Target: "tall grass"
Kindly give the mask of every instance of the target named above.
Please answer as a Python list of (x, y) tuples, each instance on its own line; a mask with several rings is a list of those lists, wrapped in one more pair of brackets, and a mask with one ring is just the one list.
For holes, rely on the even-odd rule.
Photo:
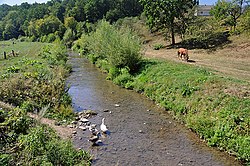
[(77, 43), (81, 43), (81, 49), (88, 50), (87, 55), (91, 59), (93, 63), (101, 63), (97, 61), (106, 61), (110, 68), (119, 68), (119, 69), (127, 67), (131, 72), (136, 70), (141, 59), (140, 50), (141, 46), (139, 38), (129, 30), (124, 28), (118, 29), (103, 20), (98, 23), (96, 30), (88, 35), (83, 35), (81, 41)]
[(32, 43), (18, 42), (15, 44), (9, 41), (4, 42), (0, 42), (0, 52), (13, 50), (11, 49), (20, 50), (19, 57), (7, 57), (7, 59), (0, 59), (0, 153), (0, 161), (1, 165), (84, 165), (90, 165), (90, 155), (83, 151), (76, 151), (70, 142), (61, 140), (55, 133), (55, 132), (47, 127), (40, 124), (27, 116), (27, 112), (38, 112), (42, 110), (41, 114), (61, 120), (64, 119), (71, 120), (74, 116), (71, 105), (71, 99), (65, 88), (65, 80), (71, 68), (66, 65), (67, 58), (66, 49), (63, 45), (57, 44), (50, 45), (38, 43)]

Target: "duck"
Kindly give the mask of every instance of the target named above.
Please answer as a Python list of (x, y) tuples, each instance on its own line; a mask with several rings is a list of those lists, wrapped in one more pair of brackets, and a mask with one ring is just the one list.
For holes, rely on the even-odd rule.
[(103, 133), (106, 133), (108, 130), (105, 124), (104, 123), (105, 118), (102, 119), (102, 125), (101, 123), (100, 128)]

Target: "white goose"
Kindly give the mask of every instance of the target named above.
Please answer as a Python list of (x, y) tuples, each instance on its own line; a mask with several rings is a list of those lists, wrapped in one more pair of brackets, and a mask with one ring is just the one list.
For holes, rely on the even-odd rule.
[(105, 124), (104, 123), (105, 118), (102, 119), (102, 123), (100, 127), (100, 128), (103, 133), (106, 133), (108, 130)]

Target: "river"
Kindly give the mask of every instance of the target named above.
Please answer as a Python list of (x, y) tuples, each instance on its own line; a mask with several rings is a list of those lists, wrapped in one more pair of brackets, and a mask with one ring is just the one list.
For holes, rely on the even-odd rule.
[(124, 89), (117, 86), (105, 79), (106, 74), (102, 73), (93, 65), (88, 62), (85, 58), (81, 58), (76, 54), (70, 52), (69, 62), (72, 66), (73, 71), (69, 77), (67, 82), (70, 86), (69, 93), (72, 98), (74, 110), (78, 112), (84, 110), (92, 109), (99, 114), (90, 119), (91, 122), (97, 124), (98, 129), (104, 116), (105, 118), (105, 123), (109, 129), (110, 133), (101, 137), (102, 144), (99, 146), (92, 146), (88, 140), (90, 136), (89, 131), (78, 131), (77, 135), (74, 137), (73, 142), (76, 148), (80, 148), (89, 151), (93, 156), (93, 161), (92, 165), (103, 166), (193, 166), (236, 166), (241, 165), (225, 152), (221, 152), (214, 148), (209, 147), (192, 132), (187, 129), (184, 125), (180, 124), (176, 121), (165, 111), (144, 96), (133, 91)]

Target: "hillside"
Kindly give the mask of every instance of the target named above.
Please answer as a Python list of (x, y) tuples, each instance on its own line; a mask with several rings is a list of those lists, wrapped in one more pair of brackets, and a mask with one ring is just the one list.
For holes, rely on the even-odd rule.
[[(223, 46), (214, 50), (210, 49), (189, 49), (189, 55), (190, 59), (188, 63), (192, 65), (203, 66), (211, 69), (215, 72), (220, 75), (237, 78), (243, 80), (250, 82), (250, 65), (249, 67), (250, 61), (250, 40), (245, 36), (233, 36), (229, 38), (230, 43)], [(149, 33), (145, 35), (149, 42), (144, 45), (145, 49), (145, 57), (152, 58), (161, 58), (174, 61), (181, 62), (177, 57), (177, 48), (171, 48), (169, 45), (170, 43), (164, 40), (163, 34), (149, 34)], [(158, 44), (162, 44), (164, 47), (159, 50), (154, 50), (154, 45)]]

